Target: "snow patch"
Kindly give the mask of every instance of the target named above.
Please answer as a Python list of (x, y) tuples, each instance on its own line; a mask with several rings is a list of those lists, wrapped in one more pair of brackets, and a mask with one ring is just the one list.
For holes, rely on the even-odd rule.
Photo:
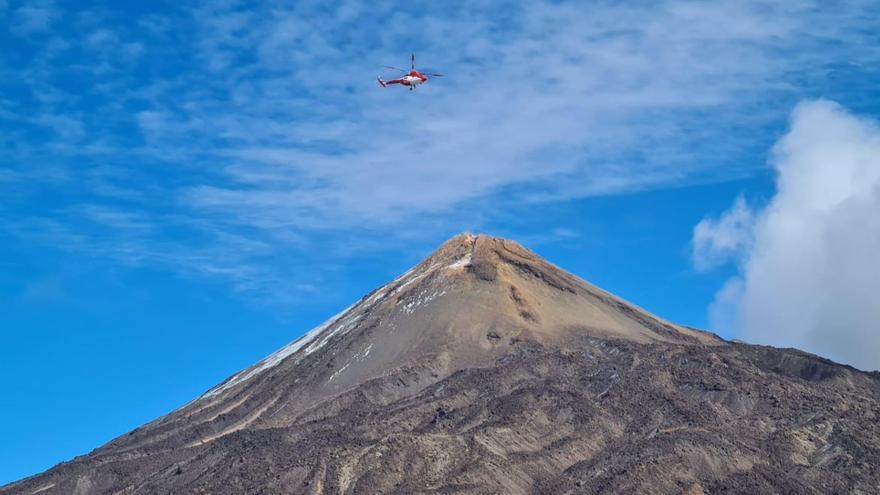
[[(393, 293), (396, 294), (402, 291), (406, 287), (430, 274), (433, 270), (439, 266), (436, 264), (432, 264), (421, 273), (410, 278), (396, 288)], [(408, 273), (413, 272), (410, 270)]]
[(306, 356), (321, 348), (331, 339), (338, 334), (340, 335), (344, 335), (350, 331), (363, 317), (363, 315), (355, 315), (351, 317), (339, 322), (332, 331), (323, 337), (318, 341), (314, 342), (306, 348), (304, 352)]
[(376, 302), (385, 296), (387, 292), (383, 286), (383, 288), (379, 290), (368, 299), (364, 302), (368, 305), (372, 304)]
[(437, 289), (429, 293), (427, 288), (419, 292), (419, 293), (405, 301), (398, 301), (397, 305), (402, 307), (402, 311), (408, 314), (413, 314), (418, 307), (428, 304), (435, 299), (447, 293), (446, 289), (442, 290)]
[(351, 362), (350, 360), (348, 363), (347, 363), (341, 368), (335, 372), (331, 376), (328, 380), (328, 384), (329, 383), (337, 376), (350, 366)]
[(446, 268), (449, 269), (463, 268), (471, 263), (471, 254), (469, 253), (465, 255), (465, 256), (453, 263), (448, 265)]
[(358, 353), (354, 355), (354, 359), (359, 361), (363, 361), (369, 354), (374, 344), (370, 343), (367, 347), (358, 352)]

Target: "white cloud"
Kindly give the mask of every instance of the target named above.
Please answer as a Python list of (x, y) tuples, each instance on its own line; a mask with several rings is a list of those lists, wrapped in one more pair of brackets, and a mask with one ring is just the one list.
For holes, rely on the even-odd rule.
[(740, 275), (719, 292), (712, 310), (717, 325), (732, 325), (732, 330), (743, 339), (760, 343), (801, 348), (866, 369), (880, 368), (880, 251), (880, 131), (875, 121), (853, 116), (836, 104), (826, 101), (812, 101), (799, 104), (791, 116), (790, 130), (775, 146), (772, 164), (777, 174), (777, 191), (767, 207), (758, 213), (751, 231), (753, 242), (743, 253)]
[(693, 252), (693, 260), (696, 268), (701, 271), (708, 270), (740, 255), (750, 248), (754, 217), (753, 213), (741, 195), (735, 201), (732, 207), (721, 215), (717, 220), (709, 218), (704, 219), (694, 227), (692, 240)]
[(738, 320), (737, 309), (743, 293), (743, 280), (737, 276), (729, 279), (715, 295), (713, 303), (710, 306), (708, 311), (709, 320), (715, 330), (735, 331)]

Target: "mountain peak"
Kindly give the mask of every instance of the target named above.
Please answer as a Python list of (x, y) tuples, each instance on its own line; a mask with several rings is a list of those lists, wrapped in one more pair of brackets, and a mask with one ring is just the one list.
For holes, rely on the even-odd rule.
[(274, 367), (290, 368), (313, 359), (314, 355), (329, 355), (327, 366), (332, 368), (347, 355), (350, 359), (318, 387), (321, 396), (334, 394), (370, 378), (416, 362), (429, 368), (432, 375), (443, 376), (460, 368), (483, 365), (512, 350), (518, 342), (528, 341), (551, 346), (564, 346), (567, 340), (591, 336), (646, 342), (656, 341), (716, 345), (724, 342), (713, 335), (669, 323), (566, 272), (514, 241), (482, 234), (463, 233), (450, 238), (420, 263), (389, 283), (371, 292), (343, 311), (252, 367), (237, 374), (205, 394), (209, 398), (222, 395)]
[(523, 247), (513, 241), (484, 234), (476, 234), (468, 232), (464, 232), (454, 236), (443, 243), (430, 255), (426, 258), (425, 262), (429, 263), (452, 259), (459, 259), (465, 256), (473, 257), (478, 252), (485, 252), (492, 248), (498, 248), (506, 244), (512, 246), (519, 250), (526, 251)]
[(317, 375), (312, 399), (328, 397), (397, 368), (417, 365), (433, 376), (443, 376), (462, 368), (484, 365), (513, 350), (521, 342), (532, 342), (539, 345), (564, 347), (568, 341), (585, 337), (615, 338), (641, 342), (659, 341), (686, 344), (722, 344), (715, 336), (669, 323), (560, 269), (514, 241), (482, 234), (462, 233), (446, 241), (423, 261), (389, 283), (371, 292), (345, 310), (252, 367), (237, 374), (205, 394), (206, 400), (233, 394), (249, 380), (293, 370), (316, 359), (324, 362), (325, 373)]
[(421, 263), (415, 269), (430, 269), (448, 263), (455, 263), (480, 279), (487, 282), (495, 281), (498, 276), (500, 266), (507, 265), (542, 279), (547, 283), (559, 289), (573, 293), (577, 292), (578, 279), (556, 267), (515, 241), (504, 238), (466, 232), (457, 235), (447, 240)]
[(455, 253), (465, 251), (473, 252), (476, 248), (485, 249), (490, 246), (497, 248), (503, 246), (508, 246), (509, 248), (529, 253), (532, 257), (538, 257), (515, 241), (482, 233), (462, 232), (448, 239), (439, 246), (429, 258), (442, 253)]

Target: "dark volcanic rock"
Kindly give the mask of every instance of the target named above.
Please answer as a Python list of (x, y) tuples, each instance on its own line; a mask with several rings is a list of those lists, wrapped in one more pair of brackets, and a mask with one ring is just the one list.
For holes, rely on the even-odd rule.
[(0, 493), (239, 494), (459, 493), (463, 494), (726, 493), (880, 493), (880, 378), (800, 351), (725, 342), (712, 335), (663, 321), (558, 269), (511, 241), (466, 235), (452, 239), (415, 269), (371, 294), (324, 326), (215, 388), (193, 402), (90, 453), (34, 477), (0, 488)]

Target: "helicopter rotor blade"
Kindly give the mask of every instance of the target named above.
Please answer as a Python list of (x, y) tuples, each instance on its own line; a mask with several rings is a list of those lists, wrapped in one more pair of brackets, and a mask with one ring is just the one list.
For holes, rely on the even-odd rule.
[(411, 64), (412, 70), (415, 70), (415, 56), (413, 52), (411, 55)]
[(444, 77), (444, 74), (432, 73), (425, 73), (425, 75), (428, 75), (434, 77)]
[(403, 69), (392, 66), (388, 66), (386, 65), (382, 67), (390, 69), (400, 71), (405, 73), (409, 71), (407, 71)]

